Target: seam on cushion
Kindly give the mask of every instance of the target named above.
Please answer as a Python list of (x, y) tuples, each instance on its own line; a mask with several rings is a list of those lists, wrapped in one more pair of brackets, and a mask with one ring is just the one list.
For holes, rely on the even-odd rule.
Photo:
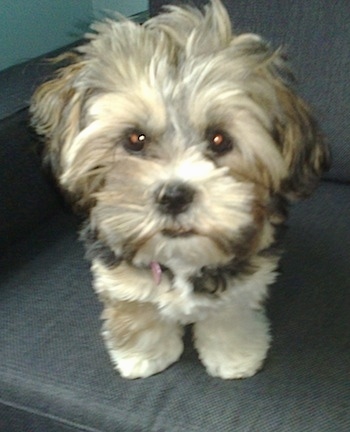
[(325, 176), (327, 177), (322, 177), (321, 180), (320, 185), (322, 185), (322, 183), (332, 184), (339, 185), (350, 185), (350, 179), (338, 179), (334, 177), (330, 176)]
[[(137, 424), (140, 418), (133, 413), (129, 410), (116, 407), (113, 407), (113, 411), (119, 415), (121, 419), (127, 411), (128, 418), (135, 424)], [(12, 376), (24, 381), (28, 381), (28, 376), (22, 373), (15, 369), (8, 367), (6, 370), (7, 374), (12, 371)], [(52, 386), (56, 386), (57, 382), (46, 375), (45, 376), (45, 381), (41, 375), (36, 373), (35, 377), (45, 385)], [(80, 385), (80, 389), (86, 393), (91, 392), (91, 386), (85, 385)], [(60, 382), (60, 388), (66, 391), (70, 391), (71, 387), (64, 383)], [(89, 432), (105, 432), (99, 429), (83, 429), (84, 431)], [(102, 393), (95, 393), (98, 395), (102, 395)], [(27, 412), (31, 412), (31, 407)], [(37, 413), (42, 413), (39, 409)], [(44, 414), (48, 417), (52, 415)], [(19, 404), (17, 405), (20, 407), (23, 405)], [(4, 399), (0, 398), (0, 402)], [(57, 417), (58, 421), (61, 417)], [(13, 402), (8, 402), (9, 405)], [(35, 412), (35, 407), (32, 411)], [(70, 420), (67, 420), (69, 425)], [(53, 418), (56, 417), (52, 414)], [(35, 382), (32, 379), (31, 382)], [(2, 369), (0, 366), (0, 371)], [(38, 382), (35, 380), (36, 384)], [(187, 432), (191, 432), (190, 430)]]
[(52, 420), (63, 425), (65, 425), (80, 431), (91, 432), (103, 432), (102, 430), (83, 425), (82, 424), (70, 421), (51, 414), (45, 413), (41, 411), (18, 404), (4, 400), (4, 399), (0, 398), (0, 402), (2, 405), (10, 407), (30, 414), (34, 414), (38, 416)]
[[(88, 426), (78, 423), (63, 419), (57, 416), (50, 414), (18, 404), (4, 400), (5, 399), (0, 398), (0, 404), (18, 410), (52, 420), (60, 424), (65, 425), (78, 430), (78, 431), (91, 432), (105, 432), (100, 429), (92, 428)], [(162, 425), (157, 425), (151, 427), (150, 431), (155, 432), (159, 432), (163, 431), (168, 430), (168, 432), (198, 432), (202, 430), (202, 428), (198, 426), (190, 425), (191, 426), (180, 423), (175, 424), (171, 429), (164, 429)], [(169, 426), (165, 425), (166, 428)]]
[[(41, 381), (42, 384), (51, 386), (55, 386), (57, 385), (57, 381), (56, 381), (50, 377), (44, 374), (43, 375), (39, 374), (33, 374), (33, 377)], [(12, 371), (12, 375), (14, 378), (18, 378), (24, 381), (28, 380), (28, 376), (10, 365), (6, 369), (7, 374)], [(59, 384), (62, 389), (67, 391), (71, 391), (71, 386), (65, 383), (61, 382)], [(80, 387), (83, 391), (87, 392), (91, 391), (91, 387), (87, 385), (80, 383)], [(1, 366), (0, 368), (0, 372), (2, 370)], [(34, 382), (34, 380), (31, 381)]]
[[(149, 432), (164, 432), (165, 430), (168, 432), (198, 432), (202, 430), (202, 427), (194, 424), (184, 424), (177, 421), (172, 425), (164, 425), (164, 419), (157, 417), (153, 423), (149, 425)], [(12, 403), (0, 398), (0, 403), (16, 408), (21, 409), (29, 413), (35, 413), (44, 417), (52, 419), (85, 432), (105, 432), (100, 429), (91, 428), (69, 421), (48, 413), (43, 413), (39, 410), (28, 408), (20, 404)], [(113, 407), (113, 410), (123, 416), (127, 411), (129, 418), (134, 417), (135, 419), (134, 424), (138, 422), (139, 418), (129, 411), (117, 407)], [(17, 370), (10, 367), (7, 368), (7, 372), (12, 371), (14, 376), (15, 376), (22, 380), (29, 378)], [(45, 382), (50, 386), (58, 384), (45, 374)], [(70, 387), (66, 384), (60, 382), (60, 387), (64, 390), (70, 391)], [(80, 388), (84, 391), (91, 391), (91, 387), (80, 384)], [(37, 374), (36, 378), (42, 380), (41, 374)], [(83, 427), (83, 429), (78, 429), (79, 427)]]

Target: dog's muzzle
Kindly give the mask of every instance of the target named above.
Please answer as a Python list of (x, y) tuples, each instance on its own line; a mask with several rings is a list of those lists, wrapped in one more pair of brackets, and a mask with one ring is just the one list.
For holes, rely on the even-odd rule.
[(174, 216), (186, 212), (192, 203), (195, 195), (195, 191), (192, 187), (185, 183), (179, 182), (171, 182), (173, 183), (168, 183), (159, 188), (156, 193), (156, 201), (158, 208), (162, 213)]

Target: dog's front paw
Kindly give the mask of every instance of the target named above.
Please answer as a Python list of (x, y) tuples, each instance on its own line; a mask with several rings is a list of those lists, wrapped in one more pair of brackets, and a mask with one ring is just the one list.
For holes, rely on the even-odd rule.
[(131, 379), (148, 377), (164, 370), (179, 358), (183, 350), (183, 343), (182, 339), (183, 331), (182, 327), (176, 323), (161, 319), (155, 306), (147, 303), (127, 302), (119, 302), (111, 305), (104, 310), (103, 316), (105, 320), (102, 333), (113, 364), (123, 377)]
[(161, 351), (154, 353), (142, 353), (126, 355), (114, 350), (110, 351), (111, 358), (117, 369), (122, 377), (130, 379), (145, 378), (158, 373), (164, 370), (169, 366), (178, 360), (182, 352), (183, 348), (182, 342), (178, 340), (178, 344), (174, 344), (169, 350), (163, 352)]
[(225, 379), (240, 379), (250, 377), (260, 370), (266, 357), (270, 342), (269, 326), (267, 321), (262, 313), (245, 311), (245, 313), (236, 312), (233, 317), (221, 315), (209, 320), (196, 323), (194, 328), (195, 344), (202, 362), (211, 376), (218, 377)]
[(228, 353), (221, 352), (217, 353), (213, 353), (209, 351), (200, 350), (200, 358), (210, 376), (226, 379), (241, 379), (250, 377), (256, 374), (262, 367), (266, 354), (267, 353), (252, 353), (248, 354)]

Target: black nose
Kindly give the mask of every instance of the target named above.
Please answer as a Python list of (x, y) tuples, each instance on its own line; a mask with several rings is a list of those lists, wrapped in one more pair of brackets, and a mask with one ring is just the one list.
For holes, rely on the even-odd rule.
[(182, 213), (186, 211), (192, 202), (195, 194), (195, 191), (189, 186), (183, 183), (176, 182), (167, 184), (160, 188), (157, 193), (157, 202), (160, 210), (164, 213), (170, 214), (174, 215)]

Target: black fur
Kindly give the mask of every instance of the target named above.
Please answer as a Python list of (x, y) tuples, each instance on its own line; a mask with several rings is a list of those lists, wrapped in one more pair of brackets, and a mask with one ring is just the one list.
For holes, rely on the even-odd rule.
[(243, 276), (253, 274), (258, 270), (249, 260), (239, 261), (234, 259), (226, 265), (215, 268), (203, 267), (200, 271), (200, 273), (191, 277), (190, 282), (192, 283), (194, 292), (200, 294), (219, 294), (227, 289), (228, 280), (234, 277)]
[(111, 248), (104, 242), (100, 238), (99, 240), (98, 231), (92, 228), (89, 222), (86, 222), (82, 229), (80, 233), (80, 238), (84, 243), (86, 252), (85, 257), (90, 261), (97, 259), (103, 262), (106, 267), (111, 268), (118, 266), (122, 260), (122, 256), (117, 256)]

